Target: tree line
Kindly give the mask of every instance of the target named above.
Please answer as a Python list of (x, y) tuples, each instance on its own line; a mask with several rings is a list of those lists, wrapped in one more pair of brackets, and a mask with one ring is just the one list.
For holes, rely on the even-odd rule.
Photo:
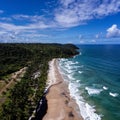
[[(39, 100), (42, 96), (44, 92), (46, 84), (47, 77), (47, 73), (49, 66), (48, 67), (48, 62), (54, 58), (64, 58), (71, 57), (77, 54), (78, 54), (77, 47), (71, 44), (64, 44), (66, 45), (60, 44), (0, 44), (0, 79), (4, 80), (4, 76), (9, 75), (9, 74), (18, 70), (23, 67), (27, 66), (28, 67), (26, 72), (24, 76), (21, 80), (21, 81), (17, 83), (14, 87), (10, 89), (10, 93), (7, 100), (5, 102), (2, 106), (0, 114), (0, 118), (3, 120), (27, 120), (36, 106)], [(36, 71), (40, 71), (40, 75), (37, 79), (33, 79), (33, 75)]]

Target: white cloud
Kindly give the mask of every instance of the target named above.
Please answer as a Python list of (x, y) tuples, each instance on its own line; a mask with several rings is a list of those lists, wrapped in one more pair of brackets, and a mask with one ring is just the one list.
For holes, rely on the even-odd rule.
[(114, 37), (120, 37), (120, 28), (119, 30), (116, 24), (114, 24), (109, 28), (108, 27), (106, 36), (107, 38)]
[(26, 25), (17, 25), (10, 23), (6, 23), (0, 22), (0, 43), (1, 41), (1, 40), (5, 40), (7, 42), (27, 42), (26, 40), (30, 39), (28, 40), (32, 41), (31, 40), (33, 41), (34, 39), (37, 43), (37, 40), (40, 40), (42, 38), (48, 38), (51, 37), (46, 34), (41, 34), (39, 31), (39, 30), (48, 28), (52, 28), (52, 24), (50, 25), (48, 25), (42, 22), (34, 23)]
[(12, 40), (12, 41), (17, 37), (12, 33), (8, 32), (4, 32), (4, 30), (0, 35), (0, 42), (8, 42)]
[(105, 36), (101, 31), (99, 34), (98, 32), (95, 36), (96, 39), (104, 38)]
[(39, 37), (45, 38), (43, 37), (47, 38), (45, 37), (50, 37), (50, 36), (46, 34), (34, 33), (29, 33), (21, 35), (24, 36), (28, 38), (41, 38)]
[(82, 37), (84, 36), (80, 34), (78, 37), (80, 39), (84, 38)]
[(97, 41), (93, 39), (93, 40), (90, 41), (93, 43), (95, 43)]
[(120, 1), (116, 0), (106, 0), (102, 1), (98, 0), (76, 0), (78, 1), (74, 0), (60, 0), (60, 6), (57, 10), (56, 8), (55, 15), (55, 20), (58, 24), (59, 25), (63, 27), (71, 27), (83, 24), (87, 22), (88, 20), (95, 19), (110, 15), (110, 14), (114, 14), (115, 13), (120, 12)]
[(84, 44), (86, 42), (84, 40), (80, 40), (80, 44)]
[(95, 37), (96, 38), (98, 39), (99, 38), (99, 34), (96, 34)]
[(29, 42), (27, 41), (28, 39), (31, 43), (31, 41), (36, 42), (41, 39), (48, 39), (52, 36), (45, 34), (41, 34), (40, 32), (32, 30), (24, 30), (19, 32), (17, 31), (18, 32), (6, 31), (2, 30), (4, 31), (0, 31), (0, 42)]
[(57, 12), (55, 16), (55, 20), (58, 24), (59, 25), (63, 27), (71, 27), (79, 25), (78, 20), (79, 22), (79, 17), (76, 15), (74, 11), (66, 9), (67, 10), (64, 10)]
[(9, 21), (12, 21), (12, 19), (7, 17), (0, 17), (0, 21), (7, 21), (5, 22)]
[[(59, 0), (59, 3), (57, 3), (57, 7), (50, 13), (48, 17), (46, 14), (47, 17), (40, 15), (26, 15), (22, 14), (14, 15), (8, 17), (2, 16), (4, 17), (0, 17), (0, 32), (1, 30), (0, 36), (3, 36), (3, 34), (7, 34), (3, 37), (7, 36), (7, 39), (22, 37), (23, 37), (23, 34), (26, 38), (26, 39), (31, 37), (33, 36), (38, 38), (39, 37), (48, 37), (46, 36), (41, 34), (39, 35), (35, 32), (37, 31), (45, 29), (50, 29), (52, 28), (64, 30), (67, 28), (68, 28), (81, 25), (86, 24), (89, 20), (96, 19), (120, 12), (120, 1), (118, 0)], [(113, 25), (112, 27), (107, 30), (107, 37), (113, 37), (120, 36), (120, 31), (117, 27), (117, 25)], [(81, 35), (79, 35), (80, 43), (83, 43), (83, 36)], [(101, 34), (98, 34), (94, 37), (97, 38), (101, 37)], [(4, 11), (2, 10), (0, 10), (0, 14), (4, 13)], [(28, 33), (32, 33), (33, 31), (33, 34), (26, 34)], [(11, 38), (9, 37), (12, 36)]]
[(4, 31), (0, 31), (0, 35), (6, 34), (8, 32)]
[(61, 3), (62, 4), (66, 7), (70, 4), (74, 2), (74, 0), (62, 0), (60, 1)]
[[(26, 41), (27, 39), (32, 40), (33, 38), (37, 40), (39, 40), (41, 38), (46, 38), (50, 37), (50, 36), (43, 34), (42, 34), (38, 32), (44, 29), (55, 28), (56, 28), (56, 24), (52, 21), (47, 21), (47, 19), (43, 18), (45, 17), (34, 15), (35, 16), (27, 15), (13, 15), (9, 17), (10, 21), (8, 21), (7, 17), (1, 17), (0, 22), (0, 39), (2, 39), (8, 41), (16, 41), (16, 42), (21, 40)], [(19, 24), (15, 24), (14, 19), (16, 22), (16, 19), (18, 23), (21, 23)], [(23, 22), (20, 21), (24, 21), (25, 23), (24, 25)]]
[(4, 13), (4, 11), (2, 10), (0, 10), (0, 14)]
[(18, 15), (13, 15), (12, 18), (16, 20), (25, 20), (29, 21), (34, 22), (44, 21), (45, 20), (43, 16), (37, 15), (28, 15), (20, 14), (16, 14)]
[[(87, 22), (88, 21), (92, 19), (96, 19), (113, 14), (120, 12), (120, 1), (116, 0), (102, 0), (104, 1), (96, 0), (59, 0), (59, 4), (58, 7), (53, 10), (55, 12), (51, 12), (51, 17), (47, 18), (44, 17), (46, 16), (38, 15), (25, 15), (23, 14), (13, 15), (9, 17), (9, 20), (13, 21), (16, 20), (21, 22), (18, 23), (22, 23), (21, 21), (23, 21), (27, 23), (27, 25), (20, 25), (22, 26), (13, 25), (13, 27), (17, 27), (19, 29), (23, 29), (21, 28), (28, 29), (38, 29), (55, 28), (67, 28), (76, 26), (86, 24)], [(2, 18), (1, 16), (0, 20), (4, 20), (4, 21), (8, 22), (8, 18)], [(5, 11), (0, 10), (0, 13), (2, 13)], [(9, 23), (5, 23), (3, 24), (7, 24)]]
[(31, 30), (36, 29), (34, 30), (38, 29), (42, 29), (51, 28), (55, 27), (55, 24), (51, 22), (51, 25), (50, 23), (48, 24), (45, 23), (41, 21), (40, 22), (28, 24), (29, 25), (17, 25), (10, 23), (6, 23), (0, 22), (0, 29), (3, 29), (9, 31), (17, 31), (15, 30), (19, 31), (26, 30)]

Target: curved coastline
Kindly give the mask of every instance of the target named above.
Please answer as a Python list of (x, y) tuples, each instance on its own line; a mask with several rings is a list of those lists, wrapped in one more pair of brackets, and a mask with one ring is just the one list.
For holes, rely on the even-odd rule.
[(68, 84), (64, 81), (62, 76), (58, 68), (58, 59), (53, 59), (49, 64), (49, 69), (47, 85), (49, 90), (47, 94), (46, 95), (47, 102), (48, 106), (47, 112), (43, 118), (43, 120), (53, 119), (54, 120), (63, 120), (61, 119), (70, 120), (83, 120), (83, 119), (80, 114), (79, 108), (75, 100), (71, 98), (70, 93), (68, 88)]

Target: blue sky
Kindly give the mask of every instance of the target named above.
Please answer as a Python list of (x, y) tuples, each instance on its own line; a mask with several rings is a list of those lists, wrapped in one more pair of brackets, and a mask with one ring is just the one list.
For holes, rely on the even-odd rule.
[(7, 0), (0, 0), (0, 42), (26, 42), (31, 42), (31, 43), (35, 42), (52, 43), (56, 42), (57, 43), (65, 43), (86, 44), (104, 44), (120, 43), (120, 1), (118, 0), (11, 0), (13, 1)]

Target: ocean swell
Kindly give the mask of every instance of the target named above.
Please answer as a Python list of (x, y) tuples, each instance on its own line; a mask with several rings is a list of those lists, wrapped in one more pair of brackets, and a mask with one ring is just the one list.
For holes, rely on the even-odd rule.
[[(59, 65), (60, 71), (63, 76), (63, 79), (64, 77), (66, 81), (67, 80), (70, 93), (70, 95), (74, 100), (75, 98), (75, 100), (78, 105), (80, 110), (80, 114), (81, 114), (84, 120), (101, 120), (101, 115), (99, 115), (96, 113), (95, 106), (91, 106), (91, 105), (87, 103), (81, 95), (79, 88), (81, 86), (80, 81), (81, 80), (77, 80), (72, 76), (74, 75), (73, 72), (76, 68), (80, 68), (79, 67), (77, 62), (74, 63), (73, 61), (71, 62), (67, 59), (62, 59), (61, 61), (60, 59)], [(92, 90), (92, 88), (85, 88), (90, 91), (88, 92), (91, 94), (99, 94), (102, 90), (103, 89), (95, 89), (94, 88), (94, 93), (92, 93), (93, 88)], [(73, 66), (71, 65), (76, 65), (77, 63), (77, 66)], [(64, 71), (67, 71), (65, 72), (63, 72), (63, 71), (64, 68)], [(68, 70), (71, 70), (69, 73)], [(78, 74), (82, 74), (81, 72)], [(79, 81), (79, 85), (78, 83)], [(71, 73), (73, 74), (70, 74)]]

